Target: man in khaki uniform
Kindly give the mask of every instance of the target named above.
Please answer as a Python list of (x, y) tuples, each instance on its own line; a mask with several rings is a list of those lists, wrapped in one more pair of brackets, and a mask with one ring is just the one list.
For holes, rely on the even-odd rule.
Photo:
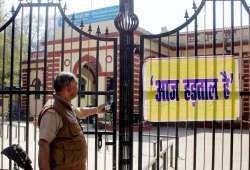
[(73, 74), (65, 72), (61, 72), (56, 78), (54, 82), (54, 87), (56, 94), (54, 95), (54, 99), (47, 102), (40, 113), (38, 122), (39, 126), (39, 166), (40, 170), (84, 170), (86, 169), (85, 165), (87, 152), (87, 147), (85, 139), (80, 127), (77, 121), (77, 117), (82, 119), (94, 114), (100, 113), (105, 111), (105, 106), (103, 105), (93, 108), (74, 108), (70, 103), (73, 98), (76, 97), (78, 89), (77, 86), (77, 79)]

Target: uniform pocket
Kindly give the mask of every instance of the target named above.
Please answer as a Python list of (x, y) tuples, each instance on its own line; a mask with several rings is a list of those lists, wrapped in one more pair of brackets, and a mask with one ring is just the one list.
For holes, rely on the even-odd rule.
[(57, 165), (55, 166), (61, 165), (63, 164), (65, 159), (64, 150), (64, 146), (63, 144), (59, 144), (57, 145), (50, 149), (52, 149), (52, 160), (53, 164)]
[(81, 133), (81, 129), (78, 123), (71, 123), (69, 129), (70, 127), (70, 132), (72, 136), (76, 136), (80, 134)]
[(68, 142), (64, 144), (64, 148), (65, 164), (74, 164), (80, 161), (81, 161), (85, 160), (86, 156), (86, 142), (85, 144), (83, 140), (79, 141), (74, 141)]

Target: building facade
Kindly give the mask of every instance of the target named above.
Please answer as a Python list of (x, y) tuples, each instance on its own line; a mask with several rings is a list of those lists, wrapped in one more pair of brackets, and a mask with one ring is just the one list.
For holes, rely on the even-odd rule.
[[(79, 34), (73, 30), (71, 26), (66, 25), (64, 39), (62, 42), (62, 31), (61, 22), (59, 19), (55, 35), (50, 35), (47, 44), (47, 66), (46, 81), (44, 81), (44, 50), (34, 51), (32, 53), (30, 69), (31, 71), (30, 85), (33, 90), (53, 90), (53, 80), (60, 71), (63, 63), (64, 70), (72, 72), (77, 76), (79, 75), (79, 68), (81, 68), (80, 91), (95, 91), (98, 83), (98, 91), (110, 91), (114, 90), (113, 83), (117, 81), (118, 92), (119, 95), (119, 74), (117, 80), (113, 78), (114, 69), (119, 70), (119, 50), (118, 53), (118, 61), (117, 68), (113, 67), (114, 57), (113, 44), (100, 41), (99, 48), (99, 61), (97, 61), (96, 54), (97, 48), (95, 40), (83, 36), (82, 43), (82, 55), (79, 61)], [(115, 6), (91, 11), (73, 14), (68, 16), (76, 26), (81, 26), (81, 17), (86, 18), (86, 22), (83, 18), (82, 30), (91, 34), (97, 35), (96, 30), (100, 27), (100, 37), (110, 37), (119, 38), (119, 34), (114, 25), (114, 19), (118, 12), (118, 6)], [(240, 85), (241, 91), (249, 91), (249, 32), (248, 26), (234, 29), (235, 41), (235, 55), (239, 56), (240, 60)], [(159, 45), (157, 40), (146, 40), (144, 46), (144, 59), (155, 57), (176, 57), (176, 35), (172, 35), (162, 39), (161, 46), (161, 54), (158, 53)], [(231, 53), (231, 42), (230, 38), (231, 32), (230, 28), (217, 29), (216, 35), (217, 39), (216, 46), (217, 55), (226, 55)], [(212, 30), (198, 31), (198, 56), (213, 55), (213, 48), (212, 44), (213, 34)], [(180, 32), (180, 57), (190, 56), (194, 56), (194, 32)], [(139, 91), (140, 65), (139, 54), (135, 53), (134, 58), (134, 100), (135, 114), (139, 113)], [(42, 95), (35, 95), (29, 97), (30, 103), (30, 115), (34, 117), (41, 109), (44, 101)], [(241, 97), (241, 112), (245, 120), (249, 118), (249, 97)], [(96, 100), (94, 95), (81, 95), (80, 106), (94, 106)], [(138, 28), (134, 33), (134, 43), (139, 46), (141, 34), (148, 34), (150, 33), (142, 28)], [(27, 60), (23, 60), (22, 77), (22, 87), (27, 88)], [(99, 104), (107, 102), (108, 98), (104, 96), (99, 96), (98, 99)], [(22, 96), (22, 109), (26, 107), (27, 100), (26, 96)], [(64, 61), (62, 61), (61, 49), (64, 41)], [(74, 105), (79, 104), (76, 98), (73, 102)], [(98, 73), (96, 73), (96, 62), (98, 65)], [(98, 76), (98, 82), (96, 82), (96, 76)], [(47, 96), (46, 99), (51, 98), (51, 96)], [(106, 30), (108, 27), (108, 35)], [(92, 31), (90, 31), (90, 24)]]

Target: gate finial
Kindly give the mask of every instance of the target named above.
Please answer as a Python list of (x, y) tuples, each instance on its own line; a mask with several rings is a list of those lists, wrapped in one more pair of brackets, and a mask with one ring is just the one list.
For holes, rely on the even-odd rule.
[(83, 20), (81, 20), (80, 26), (81, 30), (83, 30), (84, 24), (83, 25)]
[(188, 11), (186, 10), (184, 18), (187, 20), (189, 18)]
[(100, 33), (100, 28), (98, 24), (97, 30), (96, 33), (99, 37), (99, 35), (101, 32)]
[(192, 8), (195, 12), (197, 8), (197, 6), (194, 0), (193, 1), (193, 6)]
[(88, 31), (90, 35), (92, 31), (92, 29), (91, 24), (89, 24), (89, 26)]
[(107, 37), (109, 33), (108, 27), (106, 27), (105, 34)]
[(72, 16), (71, 20), (74, 24), (75, 17), (75, 13), (73, 13)]
[(133, 3), (125, 1), (122, 3), (121, 3), (122, 5), (118, 14), (115, 19), (114, 24), (115, 22), (115, 27), (117, 28), (119, 32), (132, 32), (136, 30), (139, 24), (139, 20), (136, 14), (134, 14), (133, 7)]
[(63, 8), (64, 12), (67, 10), (67, 5), (65, 1), (65, 4)]
[(14, 5), (12, 5), (11, 12), (13, 16), (15, 12), (15, 10)]

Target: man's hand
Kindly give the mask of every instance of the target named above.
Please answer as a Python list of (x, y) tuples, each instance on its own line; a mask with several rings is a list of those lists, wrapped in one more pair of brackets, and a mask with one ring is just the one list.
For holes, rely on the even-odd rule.
[(103, 104), (101, 105), (97, 107), (96, 106), (96, 110), (97, 114), (100, 113), (106, 112), (106, 106), (107, 105)]
[(108, 105), (103, 104), (101, 105), (100, 105), (96, 107), (87, 108), (87, 107), (76, 108), (76, 114), (79, 119), (83, 119), (89, 116), (97, 114), (102, 114), (108, 111), (109, 110), (107, 106)]

